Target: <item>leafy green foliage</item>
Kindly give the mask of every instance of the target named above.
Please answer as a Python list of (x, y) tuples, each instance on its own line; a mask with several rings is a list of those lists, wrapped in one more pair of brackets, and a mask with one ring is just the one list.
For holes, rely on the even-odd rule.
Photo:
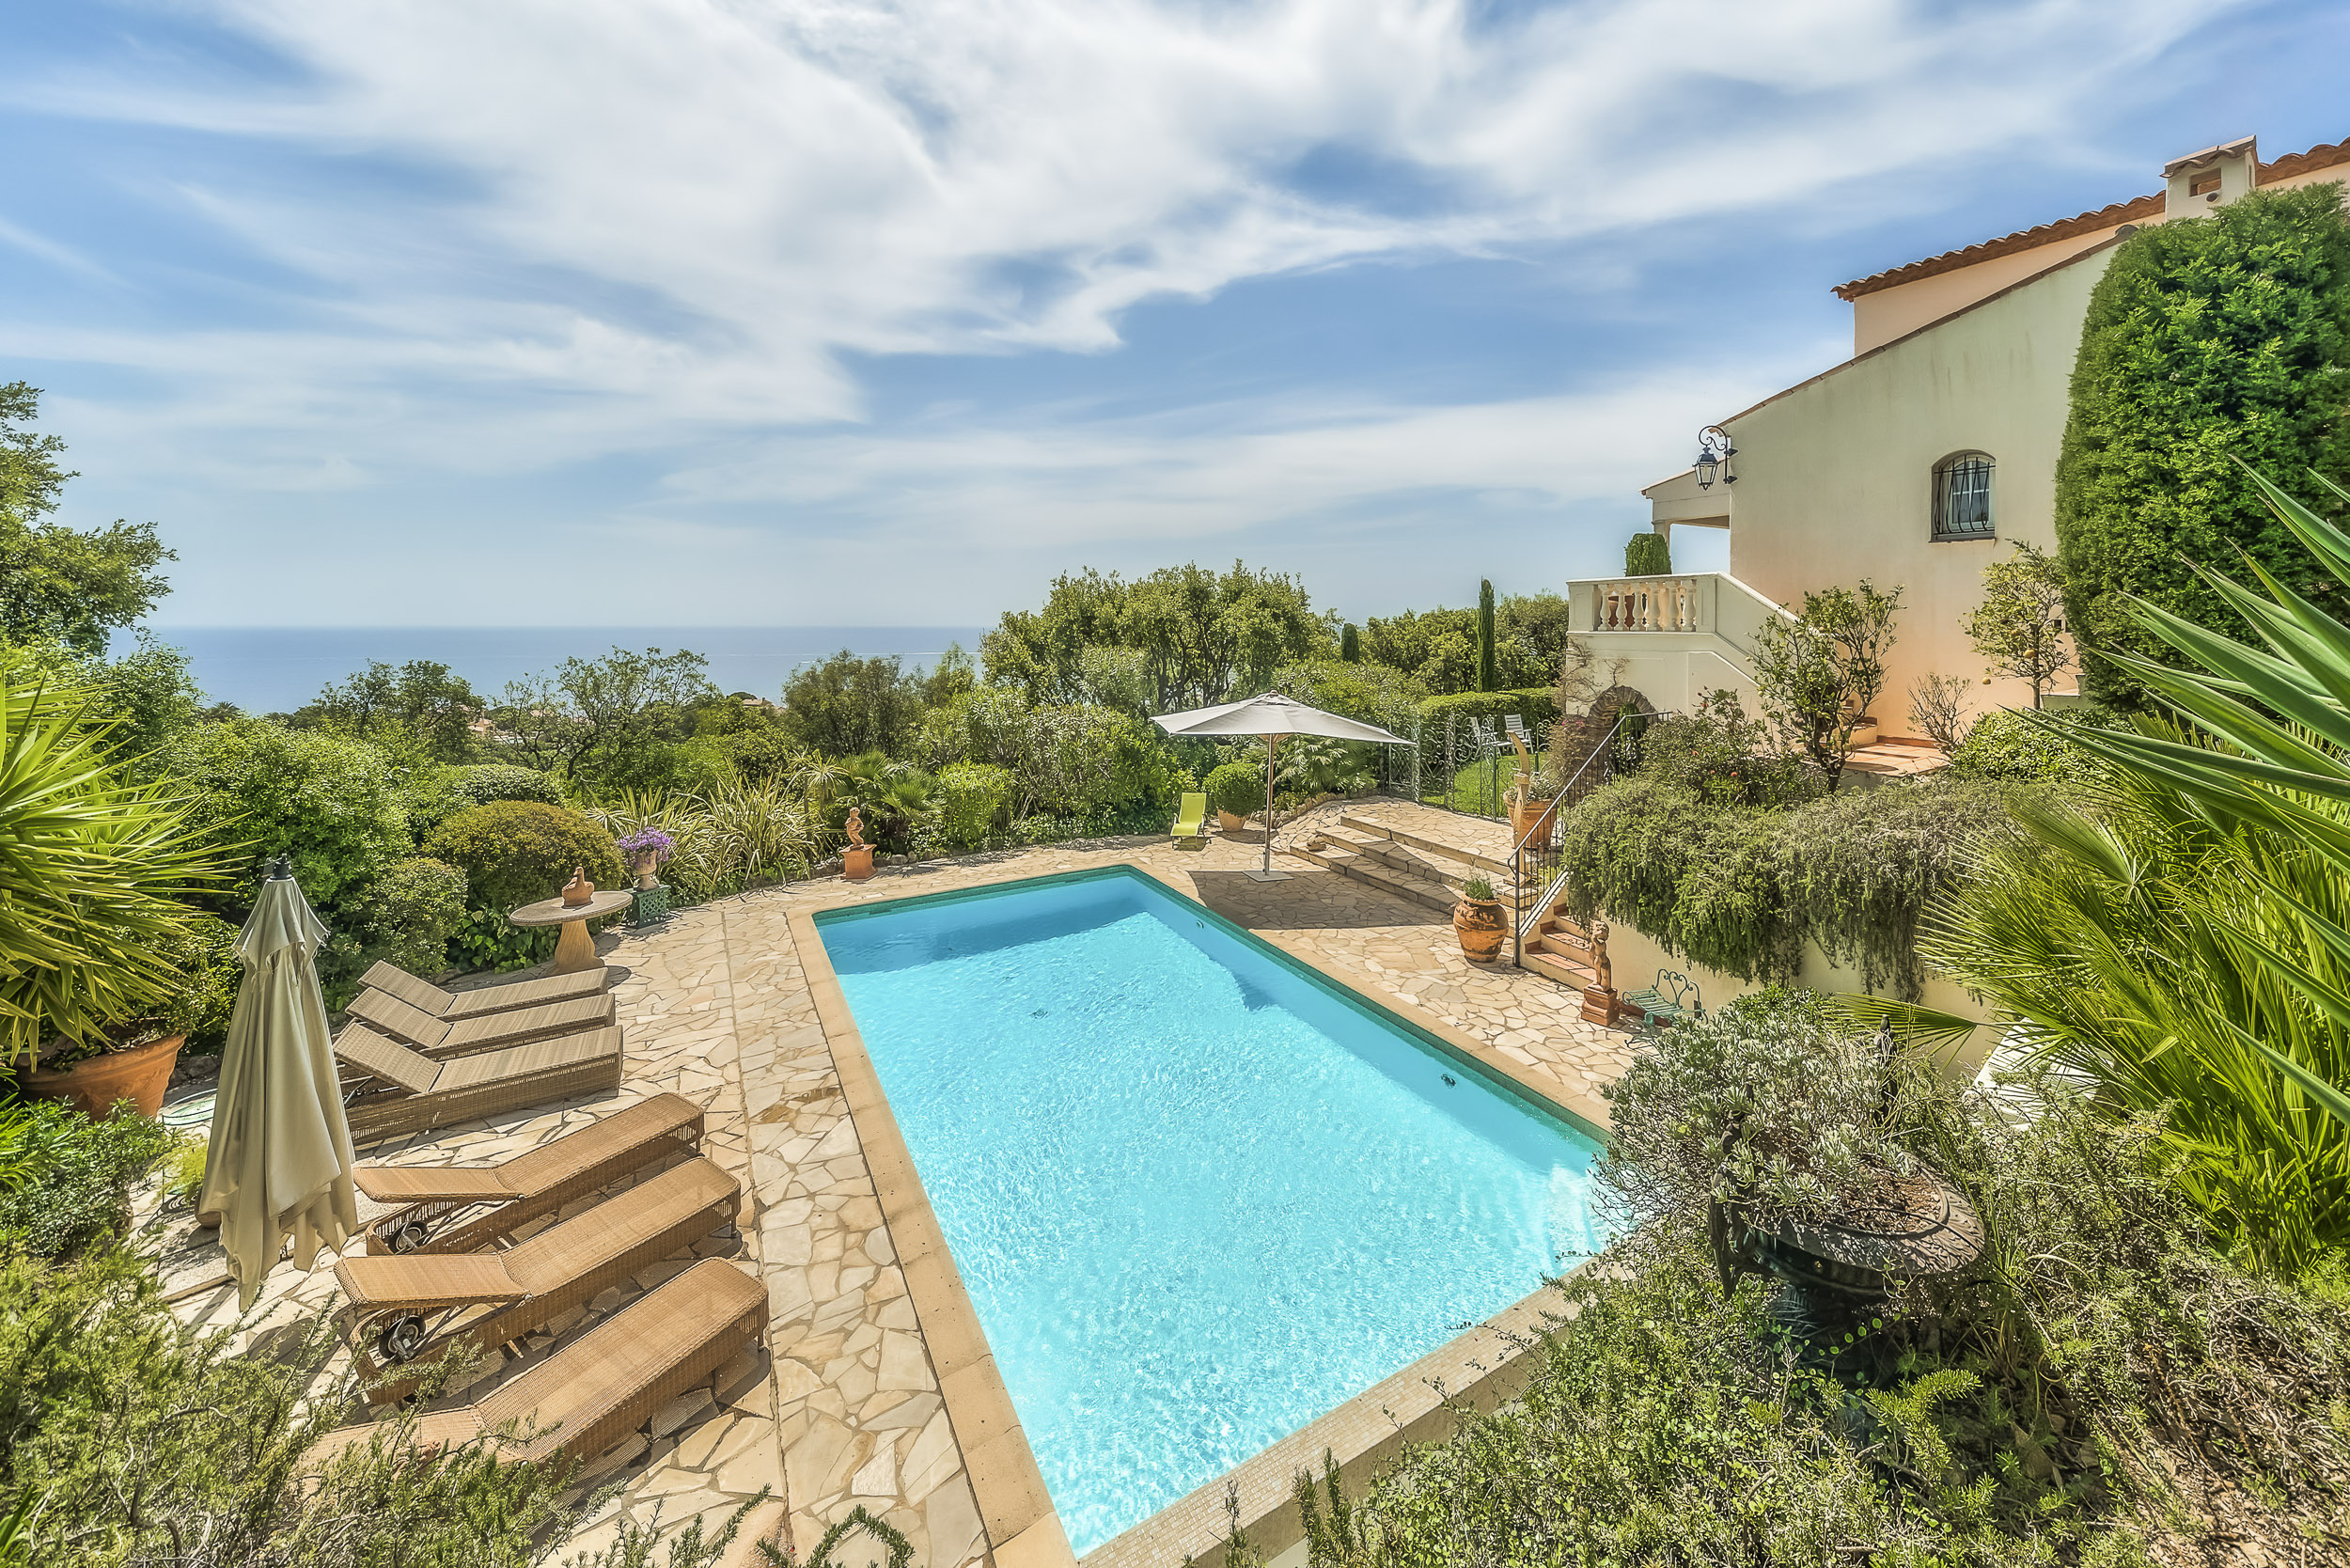
[(1020, 819), (1043, 811), (1089, 819), (1125, 810), (1171, 806), (1183, 771), (1165, 737), (1134, 713), (1088, 705), (1028, 707), (1016, 690), (989, 685), (934, 710), (926, 720), (917, 756), (933, 770), (960, 760), (984, 762), (1005, 768), (1014, 778), (1013, 816)]
[(366, 915), (358, 932), (362, 964), (382, 961), (429, 980), (447, 968), (448, 943), (464, 920), (467, 905), (467, 877), (459, 868), (432, 858), (415, 857), (395, 863), (370, 888)]
[(1706, 694), (1692, 712), (1658, 721), (1646, 728), (1641, 738), (1640, 769), (1644, 774), (1727, 805), (1784, 806), (1817, 795), (1817, 780), (1797, 758), (1772, 745), (1767, 726), (1747, 715), (1737, 692), (1724, 688)]
[(911, 742), (926, 708), (923, 682), (917, 674), (905, 671), (897, 656), (857, 657), (845, 649), (831, 657), (795, 669), (785, 684), (781, 735), (791, 745), (838, 759), (875, 749), (897, 755)]
[(375, 661), (342, 683), (326, 685), (318, 698), (289, 717), (291, 728), (322, 729), (369, 742), (403, 766), (462, 763), (469, 760), (477, 745), (469, 726), (486, 711), (486, 704), (464, 679), (435, 661), (413, 660), (398, 666)]
[(263, 720), (243, 718), (198, 727), (181, 735), (164, 754), (165, 771), (196, 791), (201, 805), (196, 820), (224, 855), (240, 845), (252, 859), (236, 896), (247, 902), (259, 883), (264, 858), (288, 854), (301, 888), (333, 929), (347, 930), (358, 912), (346, 904), (409, 851), (406, 818), (390, 768), (381, 753), (364, 742), (316, 731), (295, 731)]
[(1894, 629), (1904, 587), (1884, 593), (1864, 578), (1855, 589), (1838, 588), (1805, 593), (1801, 612), (1793, 618), (1767, 617), (1758, 630), (1752, 657), (1756, 684), (1766, 717), (1784, 748), (1802, 752), (1832, 792), (1838, 787), (1857, 719), (1869, 713), (1886, 680), (1885, 656), (1896, 639)]
[(58, 1041), (70, 1047), (95, 1047), (106, 1027), (137, 1018), (172, 996), (180, 980), (165, 951), (191, 917), (184, 901), (211, 886), (223, 860), (216, 842), (195, 835), (198, 806), (175, 786), (130, 784), (109, 764), (102, 724), (93, 723), (87, 696), (77, 691), (10, 685), (0, 689), (0, 1063), (16, 1062)]
[(2101, 769), (2101, 762), (2068, 738), (2076, 728), (2109, 729), (2119, 726), (2121, 718), (2110, 710), (2093, 704), (2053, 712), (2048, 722), (2035, 722), (2013, 710), (1997, 709), (1979, 717), (1952, 754), (1951, 771), (1958, 776), (2064, 786), (2085, 783)]
[(102, 529), (81, 531), (44, 519), (58, 507), (64, 485), (76, 475), (60, 467), (61, 438), (35, 434), (29, 426), (38, 416), (39, 390), (21, 381), (0, 385), (0, 642), (56, 640), (86, 658), (103, 655), (110, 632), (134, 625), (168, 589), (158, 568), (176, 555), (163, 546), (154, 524), (115, 523)]
[(1669, 543), (1666, 536), (1651, 531), (1636, 532), (1628, 541), (1625, 551), (1625, 573), (1630, 576), (1663, 575), (1671, 573)]
[(611, 833), (579, 813), (532, 801), (499, 801), (462, 811), (443, 823), (424, 845), (429, 856), (459, 870), (465, 879), (471, 907), (501, 917), (515, 908), (557, 895), (577, 867), (600, 888), (618, 887), (625, 876)]
[(2103, 655), (2111, 651), (2177, 664), (2181, 654), (2127, 609), (2122, 595), (2132, 592), (2199, 627), (2228, 631), (2237, 624), (2225, 600), (2189, 563), (2232, 564), (2240, 550), (2286, 587), (2324, 598), (2336, 592), (2246, 482), (2239, 462), (2274, 476), (2297, 498), (2339, 521), (2345, 506), (2308, 478), (2311, 472), (2342, 479), (2350, 465), (2350, 230), (2337, 184), (2252, 194), (2194, 221), (2148, 226), (2119, 248), (2095, 288), (2085, 317), (2057, 480), (2056, 521), (2071, 623), (2081, 638), (2089, 691), (2101, 700), (2129, 706), (2141, 700), (2143, 680)]
[(1238, 761), (1220, 764), (1208, 774), (1202, 787), (1214, 809), (1238, 817), (1244, 817), (1261, 812), (1265, 803), (1266, 782), (1263, 768)]
[(2043, 690), (2073, 664), (2073, 651), (2067, 642), (2064, 626), (2065, 576), (2061, 563), (2027, 541), (2015, 541), (2012, 558), (1986, 566), (1982, 598), (1962, 619), (1962, 627), (1991, 675), (2024, 680), (2031, 685), (2033, 708), (2040, 708)]
[(1363, 657), (1359, 626), (1349, 621), (1342, 627), (1340, 656), (1341, 661), (1350, 664), (1361, 663)]
[(1103, 699), (1089, 680), (1084, 654), (1088, 648), (1131, 649), (1143, 655), (1151, 712), (1163, 713), (1224, 701), (1240, 693), (1260, 690), (1275, 667), (1324, 650), (1327, 634), (1298, 581), (1279, 573), (1251, 571), (1238, 561), (1226, 574), (1195, 564), (1164, 568), (1131, 582), (1090, 570), (1056, 578), (1041, 611), (1008, 611), (982, 641), (980, 652), (990, 683), (1017, 687), (1032, 707), (1096, 703)]
[(509, 737), (513, 760), (556, 774), (589, 793), (666, 785), (680, 768), (682, 745), (697, 730), (705, 712), (742, 713), (739, 704), (728, 705), (708, 680), (704, 656), (685, 651), (665, 653), (657, 647), (639, 652), (616, 648), (602, 659), (569, 658), (556, 671), (509, 682), (492, 713), (499, 729)]
[(533, 801), (556, 807), (564, 804), (559, 781), (550, 774), (510, 764), (479, 764), (427, 769), (413, 775), (401, 792), (410, 832), (420, 843), (446, 818), (472, 807), (506, 800)]
[(820, 855), (819, 835), (803, 782), (737, 776), (698, 792), (625, 792), (610, 805), (588, 808), (586, 814), (619, 839), (648, 827), (670, 835), (675, 846), (659, 872), (675, 903), (688, 904), (802, 875)]
[[(570, 1478), (564, 1466), (502, 1462), (494, 1440), (427, 1453), (409, 1448), (410, 1419), (386, 1420), (375, 1437), (321, 1461), (313, 1457), (319, 1438), (344, 1419), (356, 1390), (349, 1375), (323, 1375), (337, 1337), (323, 1316), (279, 1336), (270, 1355), (233, 1354), (228, 1332), (204, 1333), (177, 1324), (136, 1258), (113, 1254), (54, 1269), (19, 1261), (0, 1268), (0, 1494), (43, 1497), (31, 1527), (34, 1560), (59, 1568), (133, 1568), (163, 1562), (225, 1568), (519, 1568), (553, 1560), (584, 1510), (561, 1500)], [(650, 1539), (638, 1529), (626, 1547), (572, 1559), (575, 1568), (645, 1567)], [(706, 1568), (724, 1542), (694, 1530), (669, 1568)]]
[(1928, 778), (1813, 799), (1782, 808), (1735, 805), (1645, 772), (1603, 787), (1561, 815), (1562, 864), (1569, 869), (1570, 911), (1580, 920), (1601, 912), (1700, 964), (1751, 980), (1794, 982), (1807, 942), (1862, 971), (1864, 985), (1915, 999), (1925, 977), (1916, 949), (1919, 923), (1929, 904), (1967, 872), (1978, 841), (2001, 830), (2006, 820), (2007, 792), (1998, 784)]
[(183, 1051), (192, 1055), (216, 1054), (222, 1049), (244, 969), (234, 954), (240, 928), (211, 915), (192, 914), (162, 948), (175, 976), (175, 987), (157, 1011), (168, 1028), (184, 1035)]
[(937, 828), (942, 839), (950, 848), (964, 849), (976, 847), (991, 835), (1009, 825), (1009, 810), (1015, 783), (1009, 770), (990, 763), (956, 762), (945, 767), (934, 777), (932, 796), (937, 808)]
[[(1544, 688), (1527, 688), (1490, 692), (1472, 692), (1431, 697), (1418, 703), (1417, 711), (1421, 724), (1441, 727), (1448, 716), (1459, 721), (1474, 718), (1497, 719), (1509, 713), (1516, 713), (1529, 725), (1556, 723), (1559, 715), (1552, 690)], [(1423, 745), (1431, 741), (1424, 732)]]
[[(1367, 619), (1360, 640), (1365, 660), (1414, 676), (1429, 692), (1447, 695), (1478, 692), (1478, 611), (1440, 608)], [(1495, 606), (1495, 683), (1502, 690), (1545, 685), (1557, 680), (1574, 633), (1569, 606), (1562, 595), (1546, 592), (1499, 598)]]
[(57, 1102), (27, 1102), (17, 1125), (10, 1130), (11, 1158), (22, 1184), (0, 1191), (0, 1254), (52, 1259), (74, 1256), (129, 1229), (131, 1187), (161, 1163), (175, 1142), (174, 1133), (123, 1103), (102, 1121), (94, 1121), (70, 1105)]
[(863, 839), (890, 854), (906, 854), (930, 825), (933, 815), (929, 774), (875, 749), (834, 762), (812, 765), (807, 776), (810, 803), (836, 841), (845, 841), (845, 826), (852, 808), (858, 812)]

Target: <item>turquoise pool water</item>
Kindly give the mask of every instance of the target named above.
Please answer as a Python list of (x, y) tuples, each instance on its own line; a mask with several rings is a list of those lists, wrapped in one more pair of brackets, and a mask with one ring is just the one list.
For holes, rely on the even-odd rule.
[(1121, 870), (819, 916), (825, 945), (1073, 1547), (1083, 1554), (1527, 1294), (1547, 1274), (1601, 1246), (1585, 1197), (1596, 1142), (1371, 1008), (1140, 874)]

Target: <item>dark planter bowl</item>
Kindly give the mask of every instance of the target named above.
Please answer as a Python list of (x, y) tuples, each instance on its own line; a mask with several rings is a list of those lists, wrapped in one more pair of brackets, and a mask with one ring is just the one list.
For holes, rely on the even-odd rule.
[(1984, 1238), (1982, 1222), (1964, 1194), (1941, 1175), (1929, 1171), (1898, 1183), (1889, 1200), (1854, 1207), (1829, 1220), (1815, 1223), (1783, 1222), (1773, 1234), (1748, 1238), (1757, 1259), (1770, 1273), (1801, 1287), (1861, 1301), (1881, 1299), (1900, 1282), (1956, 1279), (1971, 1270), (1983, 1253)]

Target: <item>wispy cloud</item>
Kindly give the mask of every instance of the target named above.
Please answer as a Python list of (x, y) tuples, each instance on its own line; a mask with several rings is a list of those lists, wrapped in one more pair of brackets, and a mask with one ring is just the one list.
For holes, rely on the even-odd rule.
[[(768, 506), (771, 529), (853, 512), (892, 537), (1082, 544), (1107, 526), (1174, 540), (1352, 510), (1430, 487), (1580, 496), (1622, 480), (1639, 411), (1699, 400), (1643, 372), (1633, 392), (1438, 408), (1331, 392), (1202, 411), (1190, 432), (997, 410), (948, 431), (871, 430), (870, 356), (1112, 354), (1137, 303), (1214, 297), (1237, 283), (1382, 259), (1551, 255), (1603, 240), (1636, 255), (1644, 237), (1733, 209), (1793, 210), (2063, 134), (2086, 102), (2120, 87), (2228, 0), (2016, 0), (1961, 8), (1885, 0), (1600, 0), (1506, 8), (1458, 0), (1272, 0), (1260, 6), (1116, 0), (222, 0), (191, 8), (285, 64), (260, 78), (127, 57), (53, 63), (0, 94), (21, 113), (196, 134), (227, 151), (145, 197), (281, 279), (268, 304), (224, 321), (126, 328), (98, 309), (0, 320), (12, 353), (138, 372), (149, 395), (74, 408), (86, 439), (118, 437), (107, 461), (227, 487), (363, 489), (416, 475), (523, 475), (634, 451), (671, 478), (611, 511)], [(713, 463), (711, 444), (740, 439), (755, 450)]]

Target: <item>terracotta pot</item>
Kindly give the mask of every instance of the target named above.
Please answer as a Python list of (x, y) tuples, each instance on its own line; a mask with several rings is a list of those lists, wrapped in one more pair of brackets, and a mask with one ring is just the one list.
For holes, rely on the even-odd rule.
[(151, 1118), (159, 1113), (184, 1036), (173, 1034), (129, 1050), (98, 1055), (59, 1070), (36, 1070), (22, 1080), (24, 1093), (33, 1098), (70, 1101), (93, 1121), (103, 1119), (117, 1101), (130, 1098), (141, 1114)]
[(859, 881), (870, 879), (874, 873), (874, 849), (871, 845), (847, 847), (843, 852), (843, 875), (847, 880)]
[(1522, 843), (1538, 825), (1552, 804), (1550, 800), (1537, 799), (1521, 803), (1512, 802), (1510, 808), (1513, 843)]
[(1472, 964), (1492, 964), (1497, 961), (1503, 942), (1509, 933), (1508, 921), (1500, 900), (1463, 900), (1453, 909), (1453, 924), (1465, 955)]
[(1230, 833), (1240, 830), (1246, 826), (1246, 819), (1218, 808), (1216, 813), (1218, 824), (1223, 831)]

